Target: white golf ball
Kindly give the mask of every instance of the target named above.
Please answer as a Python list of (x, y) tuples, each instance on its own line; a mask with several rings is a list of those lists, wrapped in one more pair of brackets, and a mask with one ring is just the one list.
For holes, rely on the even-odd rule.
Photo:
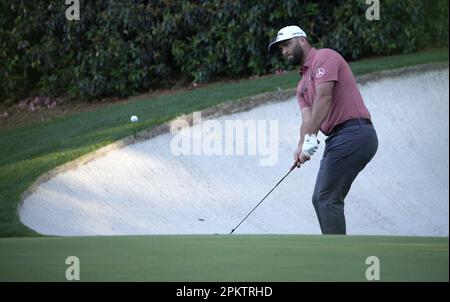
[(132, 123), (133, 121), (133, 123), (138, 121), (138, 117), (134, 115), (133, 116), (132, 115), (130, 119)]

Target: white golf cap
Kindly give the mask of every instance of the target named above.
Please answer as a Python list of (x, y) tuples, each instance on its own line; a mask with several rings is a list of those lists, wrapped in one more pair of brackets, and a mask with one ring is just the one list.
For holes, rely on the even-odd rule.
[(272, 46), (276, 45), (277, 44), (282, 41), (288, 40), (295, 37), (307, 37), (306, 33), (299, 27), (297, 26), (287, 26), (281, 29), (280, 29), (277, 35), (268, 46), (268, 51), (270, 51)]

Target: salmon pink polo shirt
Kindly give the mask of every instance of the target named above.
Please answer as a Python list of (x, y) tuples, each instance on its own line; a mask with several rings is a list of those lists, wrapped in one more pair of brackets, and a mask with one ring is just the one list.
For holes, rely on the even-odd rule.
[(361, 118), (370, 119), (371, 117), (369, 112), (365, 105), (350, 67), (342, 56), (332, 49), (320, 49), (312, 48), (309, 53), (301, 69), (301, 79), (298, 84), (296, 94), (298, 103), (301, 109), (312, 107), (316, 96), (316, 88), (319, 84), (333, 80), (335, 84), (332, 95), (331, 108), (330, 112), (322, 124), (320, 129), (325, 135), (329, 135), (333, 127), (351, 119)]

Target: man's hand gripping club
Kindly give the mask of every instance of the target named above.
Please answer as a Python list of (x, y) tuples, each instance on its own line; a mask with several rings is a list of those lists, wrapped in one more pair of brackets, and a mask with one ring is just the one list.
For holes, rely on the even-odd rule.
[(302, 147), (298, 147), (294, 153), (294, 164), (291, 168), (291, 170), (295, 168), (296, 167), (300, 167), (300, 165), (305, 163), (306, 161), (310, 160), (311, 156), (317, 151), (319, 142), (315, 134), (306, 134), (303, 141)]

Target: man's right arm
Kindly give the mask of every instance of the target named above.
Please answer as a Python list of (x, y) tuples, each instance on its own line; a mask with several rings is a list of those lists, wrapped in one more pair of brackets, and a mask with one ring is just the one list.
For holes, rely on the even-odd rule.
[(300, 138), (298, 146), (300, 149), (303, 145), (304, 137), (306, 133), (306, 129), (308, 124), (309, 124), (312, 112), (311, 107), (306, 107), (301, 110), (302, 120), (302, 122), (300, 128)]
[(310, 159), (304, 156), (306, 155), (302, 155), (302, 148), (303, 144), (307, 126), (310, 121), (311, 115), (311, 109), (310, 107), (306, 107), (301, 110), (302, 120), (302, 122), (300, 128), (300, 137), (297, 149), (294, 153), (294, 162), (298, 164), (296, 165), (298, 166), (306, 161)]

